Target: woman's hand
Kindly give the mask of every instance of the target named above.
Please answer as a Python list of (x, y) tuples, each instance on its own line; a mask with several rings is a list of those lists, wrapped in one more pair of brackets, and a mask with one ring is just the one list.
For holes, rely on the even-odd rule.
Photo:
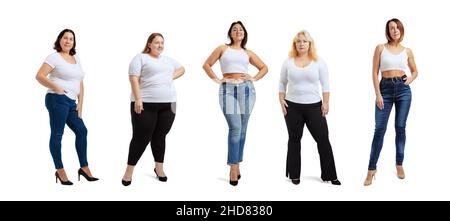
[(283, 99), (282, 101), (280, 98), (280, 103), (283, 115), (286, 116), (287, 114), (287, 109), (286, 109), (288, 106), (287, 102)]
[(257, 81), (255, 80), (257, 79), (248, 74), (244, 74), (243, 78), (244, 80), (248, 80), (253, 82)]
[(410, 85), (408, 84), (412, 83), (413, 79), (412, 77), (405, 77), (406, 78), (403, 78), (405, 86), (406, 85)]
[(60, 95), (64, 95), (68, 92), (62, 88), (58, 87), (55, 91), (56, 94)]
[(376, 104), (379, 109), (382, 110), (384, 109), (384, 103), (383, 99), (381, 95), (377, 95), (376, 100)]
[(321, 109), (322, 113), (322, 117), (326, 117), (324, 116), (327, 115), (329, 111), (329, 104), (327, 103), (322, 103)]
[(78, 118), (82, 119), (82, 104), (78, 102), (77, 105), (76, 109), (78, 114)]
[(215, 82), (218, 84), (222, 84), (224, 81), (224, 79), (215, 78), (214, 81)]
[(136, 101), (135, 99), (134, 106), (134, 111), (138, 114), (139, 114), (143, 111), (141, 110), (144, 110), (143, 105), (143, 103), (141, 99), (137, 99)]

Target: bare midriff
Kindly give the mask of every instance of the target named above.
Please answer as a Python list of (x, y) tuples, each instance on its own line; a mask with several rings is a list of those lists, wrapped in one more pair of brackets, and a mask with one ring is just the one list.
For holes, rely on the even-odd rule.
[(382, 77), (385, 78), (390, 78), (401, 77), (405, 75), (405, 72), (400, 70), (390, 70), (386, 71), (383, 71), (382, 73)]
[(227, 74), (223, 74), (224, 79), (225, 78), (232, 79), (241, 79), (245, 78), (246, 74), (244, 73), (225, 73)]

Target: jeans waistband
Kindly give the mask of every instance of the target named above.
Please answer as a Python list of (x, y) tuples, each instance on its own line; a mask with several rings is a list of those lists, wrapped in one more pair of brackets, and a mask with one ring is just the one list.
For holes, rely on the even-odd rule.
[(408, 76), (406, 75), (402, 75), (404, 76), (398, 77), (386, 78), (382, 77), (381, 81), (386, 81), (391, 82), (402, 81), (403, 83), (404, 79)]
[(221, 85), (225, 86), (229, 85), (230, 86), (238, 86), (248, 84), (252, 84), (252, 81), (248, 80), (240, 80), (236, 81), (230, 81), (222, 82)]

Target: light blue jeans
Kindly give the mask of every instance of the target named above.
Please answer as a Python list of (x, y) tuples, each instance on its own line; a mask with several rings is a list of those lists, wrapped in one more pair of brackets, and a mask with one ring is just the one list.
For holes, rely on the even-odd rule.
[(223, 112), (229, 127), (228, 140), (228, 155), (227, 164), (237, 164), (243, 161), (243, 152), (246, 136), (246, 132), (249, 119), (251, 113), (255, 103), (256, 97), (255, 89), (252, 81), (245, 81), (241, 83), (222, 83), (219, 92), (219, 100), (222, 111)]

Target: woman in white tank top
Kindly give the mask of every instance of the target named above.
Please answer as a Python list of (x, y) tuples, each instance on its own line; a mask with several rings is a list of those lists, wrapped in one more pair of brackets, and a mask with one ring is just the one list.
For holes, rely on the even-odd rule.
[[(396, 112), (395, 120), (396, 140), (396, 162), (397, 176), (400, 180), (405, 178), (403, 167), (404, 150), (406, 138), (405, 131), (406, 123), (411, 103), (411, 94), (410, 85), (416, 78), (418, 74), (413, 54), (410, 48), (406, 48), (400, 44), (404, 36), (404, 29), (403, 24), (396, 18), (390, 20), (386, 23), (385, 34), (388, 42), (377, 46), (375, 50), (373, 61), (373, 71), (372, 76), (376, 97), (375, 116), (376, 122), (375, 131), (372, 143), (370, 158), (367, 176), (364, 182), (365, 186), (371, 185), (376, 172), (378, 158), (382, 148), (384, 135), (386, 131), (388, 120), (392, 107), (395, 106)], [(411, 76), (404, 74), (408, 66)], [(382, 76), (381, 82), (377, 77), (380, 71)]]
[[(230, 43), (225, 45), (221, 45), (214, 50), (204, 63), (203, 68), (209, 77), (220, 85), (219, 96), (219, 101), (223, 112), (229, 126), (228, 147), (228, 157), (227, 164), (230, 165), (230, 184), (236, 186), (240, 177), (239, 163), (243, 160), (243, 150), (245, 141), (248, 122), (255, 100), (256, 95), (253, 83), (261, 78), (268, 72), (268, 68), (256, 54), (246, 48), (247, 36), (247, 32), (242, 22), (238, 21), (232, 23), (228, 32)], [(219, 79), (211, 68), (219, 60), (224, 78)], [(258, 69), (258, 73), (253, 76), (248, 74), (248, 65), (251, 64)]]

